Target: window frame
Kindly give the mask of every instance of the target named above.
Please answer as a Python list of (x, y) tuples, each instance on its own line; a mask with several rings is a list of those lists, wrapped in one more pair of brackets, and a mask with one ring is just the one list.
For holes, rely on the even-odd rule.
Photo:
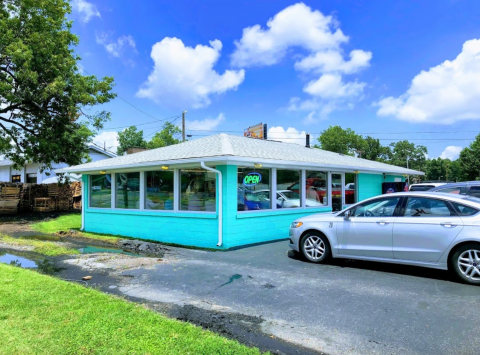
[[(449, 201), (459, 217), (463, 218), (466, 217), (473, 217), (477, 216), (480, 212), (480, 209), (457, 202), (451, 202)], [(476, 212), (476, 213), (470, 215), (466, 215), (460, 214), (460, 211), (457, 211), (457, 209), (455, 205), (458, 205), (464, 207), (470, 208), (477, 211)]]
[[(145, 211), (152, 212), (165, 213), (169, 213), (178, 212), (178, 195), (177, 197), (178, 189), (178, 185), (177, 181), (179, 169), (171, 169), (165, 171), (156, 169), (157, 170), (145, 170), (140, 172), (140, 176), (141, 180), (140, 184), (141, 192), (140, 196), (141, 200), (140, 209)], [(165, 210), (151, 209), (146, 208), (147, 190), (147, 173), (152, 172), (171, 172), (173, 175), (173, 209), (169, 210)]]
[[(218, 174), (209, 171), (202, 168), (198, 168), (194, 167), (195, 168), (182, 168), (174, 169), (177, 171), (176, 175), (177, 175), (174, 181), (174, 194), (176, 198), (174, 196), (174, 209), (165, 211), (157, 210), (154, 212), (163, 212), (170, 213), (175, 212), (191, 214), (203, 214), (216, 215), (218, 212), (218, 185), (219, 181)], [(197, 169), (201, 170), (205, 173), (211, 173), (215, 175), (215, 211), (195, 211), (185, 210), (181, 209), (181, 196), (182, 192), (181, 185), (181, 175), (182, 177), (181, 171), (190, 169)], [(216, 166), (212, 167), (216, 169)]]
[[(256, 213), (267, 212), (271, 212), (276, 210), (276, 204), (273, 203), (273, 196), (276, 196), (276, 168), (267, 168), (269, 167), (264, 168), (262, 167), (257, 170), (269, 170), (269, 182), (270, 208), (268, 209), (251, 210), (247, 210), (239, 211), (238, 208), (238, 203), (237, 205), (237, 213), (245, 214)], [(245, 169), (245, 168), (254, 170), (254, 167), (243, 166), (237, 165), (237, 177), (235, 186), (237, 190), (237, 202), (238, 202), (238, 174), (240, 168)], [(272, 189), (275, 181), (275, 191)]]
[[(301, 182), (301, 191), (303, 192), (302, 197), (305, 202), (304, 208), (307, 209), (322, 208), (327, 208), (332, 206), (332, 196), (331, 177), (332, 171), (325, 170), (307, 169), (303, 169), (302, 172), (304, 172), (304, 176)], [(307, 188), (306, 181), (308, 172), (315, 172), (315, 173), (319, 172), (325, 174), (326, 184), (326, 193), (324, 199), (327, 203), (322, 205), (318, 207), (312, 206), (307, 206), (306, 203), (307, 198), (306, 195), (306, 186)]]
[(113, 180), (115, 174), (113, 173), (109, 173), (107, 174), (89, 174), (88, 177), (88, 207), (89, 209), (108, 210), (113, 210), (114, 208), (113, 200), (115, 195), (112, 191), (113, 187), (111, 182), (110, 197), (110, 207), (104, 207), (92, 206), (92, 180), (93, 176), (100, 175), (110, 175), (112, 180)]
[[(142, 202), (141, 201), (142, 194), (141, 193), (141, 183), (142, 175), (140, 171), (132, 171), (128, 172), (121, 172), (113, 174), (112, 175), (112, 182), (113, 180), (113, 175), (115, 175), (115, 180), (114, 195), (115, 195), (112, 201), (112, 209), (118, 210), (133, 211), (140, 211), (141, 209)], [(139, 175), (139, 207), (137, 208), (127, 208), (117, 207), (116, 202), (117, 204), (117, 175), (124, 174), (129, 174), (131, 173), (138, 173)]]
[[(399, 214), (401, 210), (401, 207), (405, 198), (404, 196), (399, 196), (391, 195), (389, 196), (381, 196), (373, 199), (355, 204), (346, 209), (342, 212), (336, 215), (338, 216), (335, 217), (344, 217), (346, 212), (350, 210), (350, 218), (364, 218), (362, 217), (356, 217), (351, 214), (352, 210), (355, 211), (356, 208), (365, 205), (376, 202), (381, 200), (385, 200), (390, 199), (399, 198), (399, 200), (396, 205), (393, 212), (392, 216), (383, 217), (384, 218), (399, 217)], [(374, 216), (372, 217), (365, 217), (368, 218), (382, 218), (382, 217)]]
[[(301, 191), (303, 191), (305, 185), (304, 181), (302, 184), (302, 178), (303, 174), (302, 173), (302, 169), (274, 168), (275, 170), (275, 196), (272, 191), (271, 195), (272, 209), (277, 210), (298, 210), (304, 208), (306, 208), (306, 199), (304, 199), (303, 200)], [(299, 186), (300, 206), (296, 207), (284, 207), (278, 208), (276, 203), (277, 199), (277, 194), (279, 194), (278, 185), (278, 170), (295, 171), (299, 173), (299, 182), (298, 180)], [(273, 181), (271, 181), (271, 186), (273, 186)], [(273, 187), (269, 190), (273, 191)]]

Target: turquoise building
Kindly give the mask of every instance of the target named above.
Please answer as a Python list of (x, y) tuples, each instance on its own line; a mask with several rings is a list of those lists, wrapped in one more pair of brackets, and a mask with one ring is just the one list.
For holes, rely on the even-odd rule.
[(82, 229), (89, 232), (113, 234), (182, 245), (223, 249), (287, 238), (291, 222), (300, 217), (316, 213), (328, 213), (367, 198), (382, 194), (382, 184), (386, 182), (404, 182), (407, 175), (424, 175), (424, 173), (386, 164), (299, 145), (223, 134), (219, 134), (175, 145), (66, 168), (58, 172), (82, 173), (83, 189)]

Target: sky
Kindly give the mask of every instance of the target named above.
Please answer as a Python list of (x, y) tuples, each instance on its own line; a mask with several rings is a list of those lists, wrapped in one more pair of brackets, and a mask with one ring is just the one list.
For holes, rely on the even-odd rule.
[(270, 139), (305, 145), (305, 132), (310, 133), (314, 139), (332, 124), (380, 139), (383, 145), (405, 139), (428, 147), (428, 156), (456, 159), (461, 149), (469, 145), (480, 131), (480, 6), (477, 1), (451, 0), (398, 1), (394, 0), (340, 0), (295, 2), (279, 0), (235, 1), (208, 0), (198, 1), (176, 1), (72, 0), (73, 31), (81, 39), (76, 51), (82, 59), (80, 64), (84, 74), (115, 77), (116, 100), (91, 110), (109, 110), (113, 117), (95, 139), (96, 143), (115, 151), (117, 132), (132, 124), (143, 130), (148, 141), (166, 120), (179, 124), (182, 111), (186, 111), (187, 134), (193, 139), (221, 132), (242, 135), (245, 128), (261, 123), (268, 124)]

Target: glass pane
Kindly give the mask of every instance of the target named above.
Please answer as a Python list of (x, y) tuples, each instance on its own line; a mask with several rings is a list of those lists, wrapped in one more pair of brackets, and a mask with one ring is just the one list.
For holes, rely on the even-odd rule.
[(306, 179), (305, 183), (306, 193), (306, 207), (316, 207), (326, 205), (328, 205), (328, 199), (327, 176), (327, 172), (310, 171), (306, 171)]
[(474, 215), (480, 211), (472, 207), (463, 205), (457, 203), (451, 202), (458, 214), (462, 216), (469, 216)]
[(300, 179), (300, 171), (296, 170), (277, 170), (277, 195), (276, 202), (277, 208), (295, 208), (301, 206), (301, 198), (299, 188), (298, 190)]
[(332, 174), (332, 210), (335, 211), (340, 211), (342, 208), (342, 175), (340, 174)]
[(139, 209), (140, 191), (140, 172), (135, 172), (133, 173), (122, 173), (116, 174), (116, 208), (129, 209)]
[(145, 185), (146, 189), (145, 196), (145, 209), (154, 210), (174, 210), (174, 171), (153, 171), (145, 173)]
[(394, 213), (396, 205), (399, 203), (400, 197), (394, 198), (388, 198), (375, 200), (370, 202), (359, 205), (353, 210), (353, 217), (392, 217)]
[(270, 169), (259, 169), (239, 167), (237, 177), (237, 211), (271, 209), (270, 186)]
[(216, 174), (199, 169), (191, 169), (187, 170), (181, 170), (180, 174), (181, 176), (181, 192), (180, 209), (190, 211), (207, 211), (212, 212), (216, 211)]
[(436, 191), (438, 192), (447, 193), (460, 194), (462, 193), (462, 189), (463, 190), (466, 188), (459, 186), (455, 187), (452, 187), (439, 190)]
[(451, 212), (444, 201), (440, 200), (426, 198), (414, 197), (410, 197), (408, 200), (405, 215), (407, 217), (440, 217), (451, 216)]
[(90, 206), (98, 208), (111, 208), (111, 174), (105, 174), (103, 175), (91, 175), (90, 198)]
[(469, 194), (474, 197), (480, 197), (480, 186), (471, 186), (470, 188), (470, 192)]
[(353, 173), (345, 173), (345, 204), (347, 205), (354, 204), (356, 200), (356, 180), (355, 182), (356, 175)]

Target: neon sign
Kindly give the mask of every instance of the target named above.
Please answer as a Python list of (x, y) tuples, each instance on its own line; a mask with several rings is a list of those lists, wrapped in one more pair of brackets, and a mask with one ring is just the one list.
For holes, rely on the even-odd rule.
[(243, 180), (243, 184), (245, 187), (249, 187), (254, 186), (261, 182), (262, 178), (261, 174), (256, 172), (253, 172), (246, 175)]

